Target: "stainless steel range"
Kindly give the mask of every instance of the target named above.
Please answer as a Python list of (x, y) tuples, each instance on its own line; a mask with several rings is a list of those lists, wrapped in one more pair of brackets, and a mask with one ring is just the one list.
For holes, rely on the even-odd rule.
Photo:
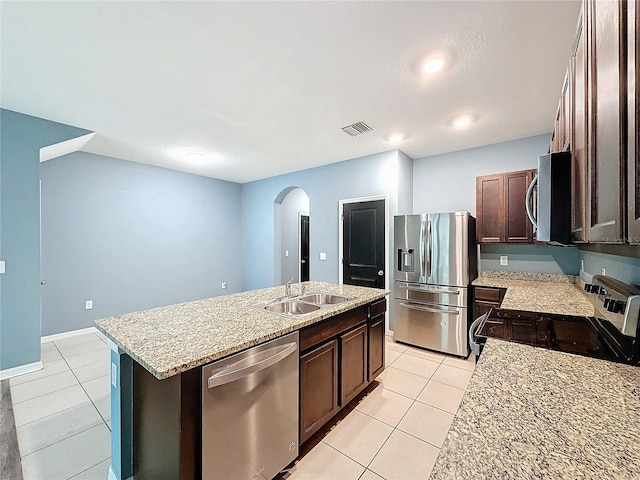
[(595, 275), (591, 283), (584, 286), (594, 307), (595, 315), (591, 317), (572, 316), (503, 309), (493, 309), (473, 323), (470, 330), (470, 341), (475, 352), (479, 355), (484, 344), (489, 337), (601, 359), (640, 366), (640, 287), (626, 284), (610, 277)]

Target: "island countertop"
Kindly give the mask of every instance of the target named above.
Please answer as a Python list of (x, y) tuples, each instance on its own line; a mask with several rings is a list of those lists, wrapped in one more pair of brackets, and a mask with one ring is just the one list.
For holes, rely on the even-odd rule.
[[(390, 291), (378, 289), (313, 281), (304, 283), (307, 292), (330, 292), (355, 298), (339, 304), (326, 306), (314, 312), (296, 316), (285, 316), (258, 310), (252, 306), (262, 302), (271, 301), (284, 295), (284, 286), (280, 286), (216, 297), (162, 307), (95, 320), (95, 326), (122, 350), (157, 378), (164, 379), (297, 330), (330, 317), (387, 296)], [(294, 284), (293, 289), (295, 294), (298, 284)]]
[(431, 474), (431, 480), (519, 479), (637, 479), (640, 471), (640, 368), (626, 365), (489, 338)]

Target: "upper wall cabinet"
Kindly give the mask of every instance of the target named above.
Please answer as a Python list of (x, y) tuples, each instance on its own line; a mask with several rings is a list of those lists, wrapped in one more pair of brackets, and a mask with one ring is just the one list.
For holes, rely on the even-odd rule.
[(585, 17), (581, 9), (573, 55), (570, 60), (571, 80), (572, 85), (571, 108), (572, 124), (571, 135), (572, 169), (572, 240), (577, 243), (585, 243), (588, 239), (588, 222), (589, 200), (587, 179), (588, 175), (587, 94), (586, 39)]
[(640, 79), (640, 6), (637, 1), (630, 1), (627, 5), (627, 39), (627, 88), (628, 148), (627, 152), (628, 166), (628, 212), (627, 216), (628, 224), (628, 242), (632, 244), (640, 244), (640, 135), (638, 131), (640, 127), (640, 109), (639, 105)]
[(627, 108), (625, 67), (626, 37), (626, 1), (606, 1), (587, 0), (587, 16), (589, 29), (587, 57), (588, 61), (588, 101), (589, 169), (591, 205), (589, 223), (589, 242), (623, 243), (624, 239), (624, 212), (626, 184), (625, 172), (626, 154), (626, 112)]
[(476, 179), (476, 194), (477, 238), (479, 243), (530, 243), (534, 242), (532, 225), (527, 219), (525, 201), (527, 189), (535, 174), (536, 170), (525, 170), (478, 177)]

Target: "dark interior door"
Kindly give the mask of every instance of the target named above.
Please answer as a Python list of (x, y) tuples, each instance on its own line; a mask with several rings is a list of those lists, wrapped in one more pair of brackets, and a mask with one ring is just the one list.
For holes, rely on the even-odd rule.
[(309, 281), (309, 215), (301, 215), (301, 223), (300, 227), (301, 237), (301, 249), (300, 253), (301, 271), (301, 281)]
[(343, 211), (343, 283), (367, 287), (384, 288), (385, 284), (385, 204), (384, 200), (376, 200), (363, 202), (344, 204)]

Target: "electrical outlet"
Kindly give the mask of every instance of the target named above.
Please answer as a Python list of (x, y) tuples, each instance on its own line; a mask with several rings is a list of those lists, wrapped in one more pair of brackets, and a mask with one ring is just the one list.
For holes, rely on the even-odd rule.
[(319, 257), (320, 260), (322, 261), (326, 261), (327, 257), (327, 256), (326, 252), (320, 252)]
[(289, 255), (289, 250), (285, 250), (285, 257), (288, 257)]
[(221, 284), (221, 288), (224, 289), (228, 288), (227, 287), (227, 282), (225, 281), (224, 280)]
[(584, 260), (581, 260), (581, 264), (580, 271), (584, 271)]
[(6, 270), (5, 269), (5, 261), (3, 260), (1, 261), (0, 262), (0, 274), (4, 274)]
[(116, 364), (112, 362), (111, 365), (111, 383), (114, 388), (117, 388), (117, 368)]
[(500, 265), (502, 266), (504, 266), (508, 265), (508, 256), (501, 255), (500, 258)]
[(606, 275), (606, 268), (604, 267), (602, 267), (602, 273), (600, 274), (605, 275)]
[(93, 308), (93, 301), (91, 300), (86, 300), (85, 305), (85, 309), (88, 310), (89, 310)]

